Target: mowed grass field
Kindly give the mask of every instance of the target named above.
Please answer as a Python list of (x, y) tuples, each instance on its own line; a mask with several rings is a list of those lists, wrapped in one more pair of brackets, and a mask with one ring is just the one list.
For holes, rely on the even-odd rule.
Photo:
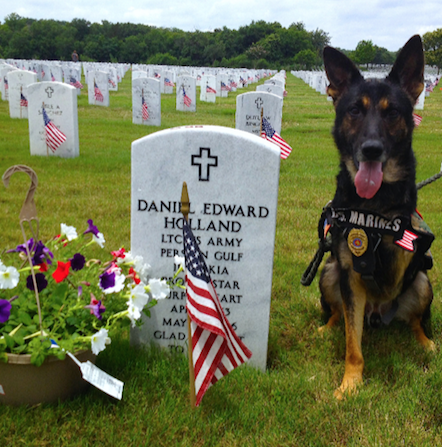
[[(246, 366), (236, 370), (208, 390), (199, 409), (191, 409), (189, 403), (187, 359), (153, 349), (137, 349), (130, 346), (128, 334), (124, 333), (97, 357), (97, 364), (108, 373), (125, 382), (123, 400), (117, 401), (92, 387), (88, 393), (59, 404), (15, 408), (0, 406), (0, 446), (165, 446), (400, 446), (442, 446), (442, 363), (440, 349), (442, 342), (441, 270), (442, 262), (442, 218), (441, 211), (442, 179), (419, 191), (419, 209), (437, 237), (432, 248), (435, 266), (429, 273), (435, 295), (432, 318), (433, 338), (438, 348), (435, 354), (424, 353), (407, 326), (396, 322), (379, 330), (364, 329), (363, 350), (365, 358), (364, 383), (357, 394), (338, 403), (332, 394), (339, 385), (344, 371), (345, 339), (343, 322), (322, 339), (316, 331), (323, 322), (319, 301), (318, 278), (306, 289), (299, 281), (317, 247), (317, 224), (322, 208), (333, 196), (338, 165), (338, 156), (330, 133), (334, 117), (333, 104), (288, 73), (281, 134), (294, 149), (290, 157), (281, 163), (267, 371), (263, 373)], [(8, 102), (0, 101), (0, 173), (15, 164), (26, 164), (36, 171), (40, 181), (35, 198), (40, 220), (42, 240), (59, 233), (61, 221), (82, 230), (90, 217), (103, 233), (109, 250), (130, 246), (130, 142), (160, 129), (132, 124), (131, 97), (131, 75), (128, 71), (117, 92), (111, 92), (110, 108), (88, 105), (86, 91), (78, 99), (80, 158), (30, 157), (28, 121), (9, 118)], [(414, 146), (418, 163), (417, 180), (424, 180), (439, 171), (442, 159), (442, 93), (438, 88), (426, 99), (422, 125), (415, 131)], [(254, 84), (212, 104), (197, 102), (197, 112), (193, 114), (175, 111), (175, 95), (162, 95), (162, 129), (191, 124), (212, 124), (235, 127), (236, 94), (256, 89)], [(24, 174), (14, 174), (8, 189), (0, 185), (0, 249), (13, 247), (22, 242), (17, 218), (30, 181)]]

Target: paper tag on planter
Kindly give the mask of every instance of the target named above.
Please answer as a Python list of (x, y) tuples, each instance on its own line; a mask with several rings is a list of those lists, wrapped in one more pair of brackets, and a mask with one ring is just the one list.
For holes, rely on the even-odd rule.
[(83, 375), (83, 379), (87, 381), (93, 385), (97, 388), (115, 398), (121, 400), (122, 396), (123, 389), (124, 383), (106, 373), (89, 361), (81, 363), (80, 369)]

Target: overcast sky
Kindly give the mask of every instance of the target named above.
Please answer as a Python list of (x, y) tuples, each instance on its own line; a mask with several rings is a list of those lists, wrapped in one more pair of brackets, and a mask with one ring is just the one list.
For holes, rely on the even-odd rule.
[(340, 0), (223, 0), (215, 2), (210, 0), (76, 0), (68, 2), (57, 0), (22, 0), (10, 1), (2, 0), (0, 11), (2, 23), (7, 15), (14, 12), (23, 17), (38, 19), (50, 19), (70, 21), (76, 17), (99, 23), (104, 19), (112, 23), (123, 22), (139, 23), (159, 27), (174, 27), (186, 31), (208, 31), (225, 26), (231, 29), (237, 29), (254, 21), (278, 22), (286, 28), (295, 22), (304, 22), (307, 31), (320, 29), (328, 33), (331, 39), (331, 45), (352, 51), (360, 40), (371, 40), (374, 44), (392, 51), (398, 50), (414, 34), (422, 34), (442, 27), (442, 5), (440, 0), (353, 0), (348, 2)]

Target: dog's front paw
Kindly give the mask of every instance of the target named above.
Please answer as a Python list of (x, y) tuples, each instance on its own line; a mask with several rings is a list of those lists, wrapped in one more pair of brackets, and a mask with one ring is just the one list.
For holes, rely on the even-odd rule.
[(343, 400), (346, 396), (353, 395), (357, 393), (357, 386), (362, 384), (362, 377), (357, 376), (349, 377), (344, 376), (343, 380), (339, 388), (334, 391), (334, 397), (338, 400)]

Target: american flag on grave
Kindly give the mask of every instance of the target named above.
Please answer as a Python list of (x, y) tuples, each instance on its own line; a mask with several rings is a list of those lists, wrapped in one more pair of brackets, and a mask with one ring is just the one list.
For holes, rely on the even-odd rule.
[(161, 75), (159, 73), (155, 72), (154, 75), (155, 78), (161, 78)]
[(183, 85), (183, 101), (185, 106), (189, 108), (192, 103), (192, 101), (191, 99), (187, 94)]
[(28, 107), (28, 101), (24, 95), (22, 94), (24, 93), (20, 93), (20, 106), (23, 107)]
[(144, 121), (148, 120), (149, 116), (147, 103), (146, 103), (143, 94), (142, 96), (142, 120)]
[(77, 80), (72, 76), (70, 78), (70, 85), (71, 85), (78, 89), (82, 89), (83, 88), (83, 84)]
[(174, 87), (174, 83), (168, 78), (165, 78), (165, 86), (167, 86)]
[(230, 87), (233, 88), (237, 88), (237, 84), (234, 80), (230, 80)]
[(44, 107), (42, 107), (42, 111), (44, 122), (46, 144), (54, 153), (62, 143), (66, 141), (66, 135), (58, 129), (55, 125), (49, 118), (46, 112)]
[(104, 98), (102, 94), (95, 81), (94, 82), (94, 96), (96, 101), (103, 102), (104, 100)]
[(208, 93), (212, 93), (216, 94), (216, 90), (208, 85), (206, 85), (206, 92)]
[(111, 85), (114, 89), (116, 85), (114, 81), (109, 77), (108, 78), (108, 83), (111, 84)]
[(195, 383), (196, 406), (198, 406), (208, 388), (230, 372), (251, 358), (252, 353), (244, 344), (235, 332), (224, 313), (201, 252), (186, 219), (184, 219), (183, 228), (183, 235), (186, 272), (186, 287), (187, 299), (186, 308), (191, 321), (191, 329), (192, 357), (194, 369)]
[(221, 80), (221, 91), (231, 91), (231, 88), (223, 82)]
[(422, 117), (419, 115), (415, 113), (413, 113), (413, 120), (416, 127), (418, 127), (422, 121)]
[(261, 136), (265, 139), (273, 143), (279, 147), (281, 152), (281, 158), (286, 159), (291, 153), (292, 149), (288, 143), (275, 131), (271, 125), (268, 120), (263, 117), (262, 120), (262, 127)]
[(6, 75), (4, 78), (4, 86), (5, 90), (8, 90), (9, 87), (7, 77), (6, 79)]
[(51, 73), (51, 81), (53, 82), (57, 81), (56, 80), (53, 74), (52, 73), (51, 71), (50, 75)]

